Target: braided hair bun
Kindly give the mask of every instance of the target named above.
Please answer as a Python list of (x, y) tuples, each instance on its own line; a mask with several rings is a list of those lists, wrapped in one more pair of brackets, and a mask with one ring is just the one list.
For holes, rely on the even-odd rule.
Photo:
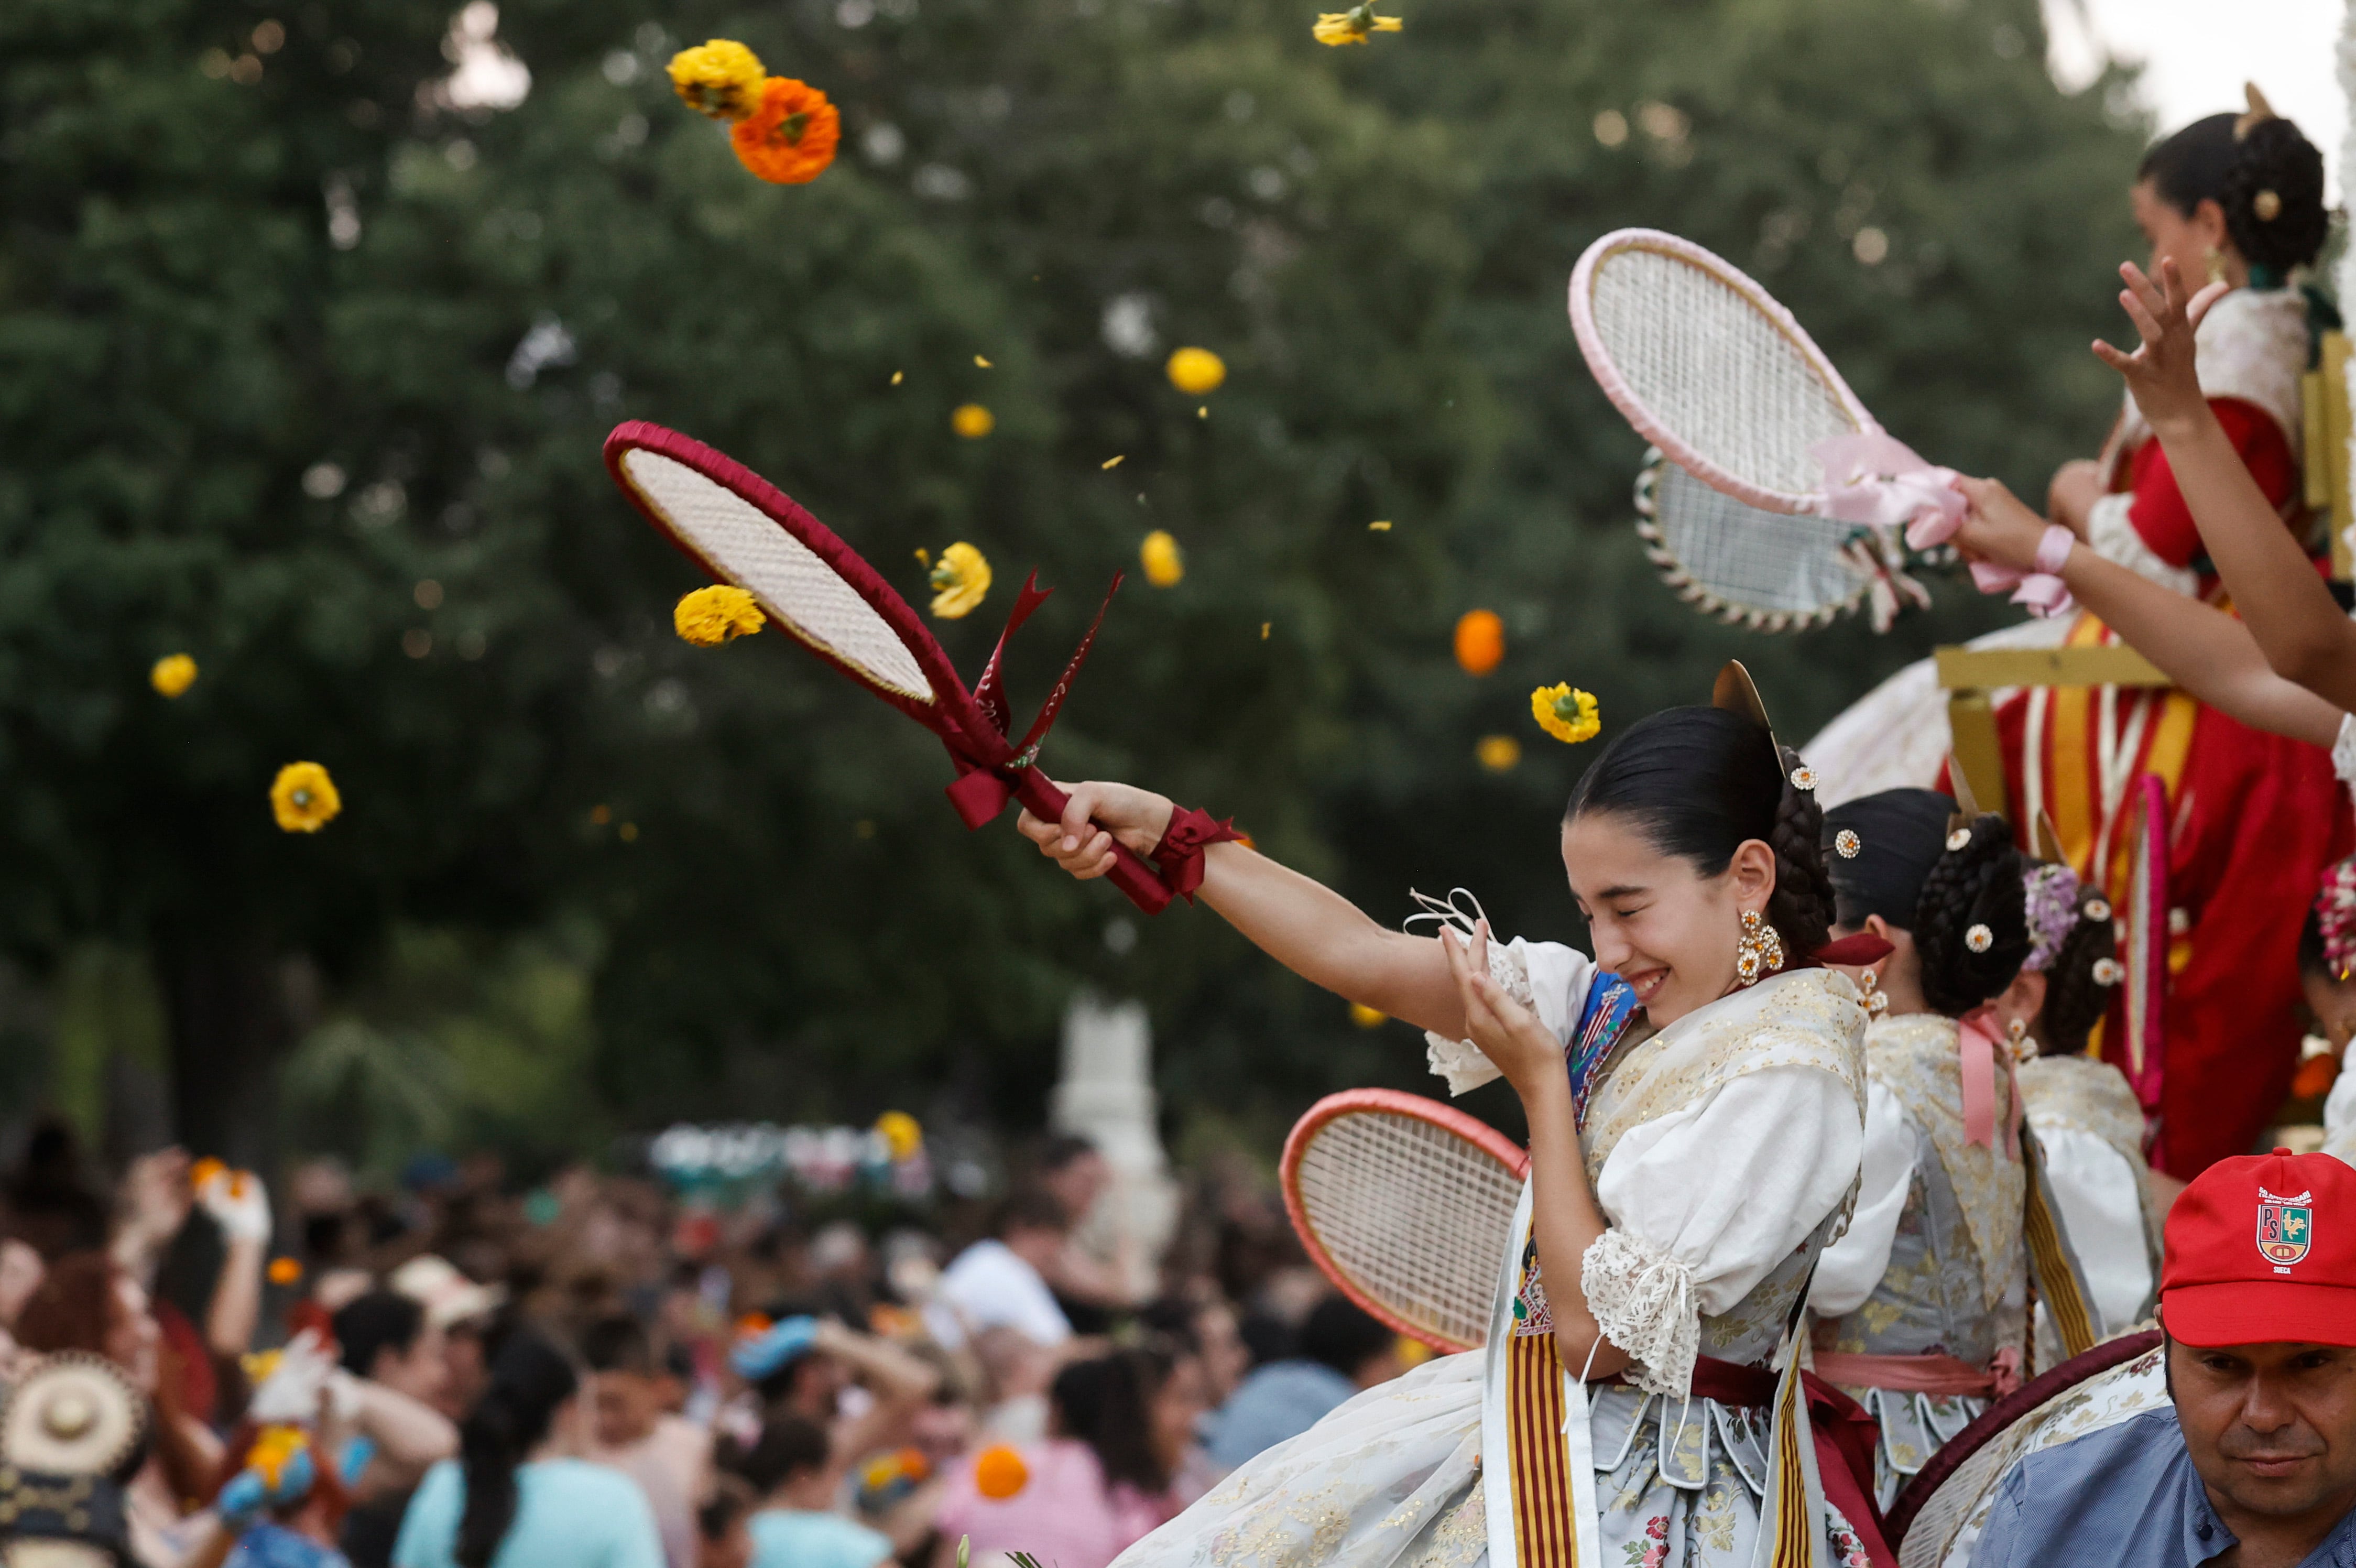
[(2324, 170), (2321, 154), (2290, 121), (2268, 114), (2240, 130), (2244, 118), (2224, 113), (2196, 121), (2151, 146), (2143, 159), (2136, 177), (2151, 181), (2158, 194), (2190, 218), (2205, 199), (2219, 202), (2232, 242), (2249, 264), (2272, 270), (2277, 283), (2293, 269), (2313, 263), (2327, 238), (2330, 218), (2324, 202)]
[(1783, 782), (1772, 832), (1766, 841), (1776, 854), (1776, 886), (1764, 915), (1793, 950), (1804, 955), (1823, 947), (1829, 940), (1836, 910), (1836, 896), (1826, 870), (1822, 844), (1824, 817), (1813, 790), (1796, 788), (1790, 780), (1804, 765), (1798, 753), (1786, 746), (1779, 747)]
[(2113, 989), (2101, 980), (2098, 967), (2115, 957), (2115, 936), (2107, 904), (2097, 887), (2083, 886), (2077, 899), (2078, 921), (2062, 944), (2049, 968), (2047, 991), (2041, 1015), (2042, 1055), (2082, 1054), (2093, 1026), (2106, 1013)]
[(1921, 985), (1926, 1003), (1944, 1016), (1963, 1017), (2004, 991), (2016, 975), (2030, 949), (2020, 863), (2008, 823), (1997, 814), (1984, 813), (1946, 841), (1958, 846), (1944, 850), (1924, 876), (1912, 930), (1921, 964)]

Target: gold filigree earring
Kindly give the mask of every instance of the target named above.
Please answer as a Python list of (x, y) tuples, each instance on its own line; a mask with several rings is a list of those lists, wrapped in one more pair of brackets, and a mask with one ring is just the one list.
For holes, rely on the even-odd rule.
[(2206, 269), (2207, 283), (2213, 284), (2228, 281), (2223, 252), (2217, 246), (2210, 246), (2205, 249), (2203, 257)]
[(1748, 987), (1770, 973), (1779, 972), (1785, 964), (1785, 956), (1779, 932), (1756, 910), (1745, 910), (1741, 916), (1740, 934), (1737, 945), (1737, 972), (1739, 983)]
[(2027, 1019), (2015, 1016), (2008, 1025), (2008, 1046), (2015, 1062), (2024, 1063), (2033, 1058), (2037, 1053), (2035, 1046), (2028, 1040), (2029, 1026)]
[(1868, 968), (1862, 971), (1863, 980), (1861, 1004), (1870, 1017), (1877, 1018), (1885, 1014), (1889, 1005), (1889, 995), (1879, 988), (1878, 969)]

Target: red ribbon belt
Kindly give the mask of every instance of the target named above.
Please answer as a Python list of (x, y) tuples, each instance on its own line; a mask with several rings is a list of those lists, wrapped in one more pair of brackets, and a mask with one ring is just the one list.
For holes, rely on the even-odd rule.
[[(1878, 1438), (1878, 1423), (1856, 1401), (1810, 1370), (1802, 1375), (1821, 1484), (1826, 1501), (1842, 1514), (1854, 1530), (1872, 1564), (1893, 1568), (1899, 1560), (1883, 1537), (1879, 1513), (1873, 1501), (1873, 1450)], [(1697, 1358), (1690, 1386), (1693, 1395), (1732, 1406), (1761, 1407), (1772, 1403), (1779, 1376), (1768, 1368), (1735, 1363), (1704, 1356)]]

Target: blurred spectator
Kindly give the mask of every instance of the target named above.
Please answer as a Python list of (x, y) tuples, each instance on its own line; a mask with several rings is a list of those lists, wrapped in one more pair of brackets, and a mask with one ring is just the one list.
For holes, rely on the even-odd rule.
[(106, 1245), (109, 1215), (106, 1203), (88, 1182), (81, 1148), (71, 1124), (59, 1116), (47, 1115), (33, 1123), (23, 1154), (5, 1181), (5, 1197), (11, 1231), (47, 1260)]
[(443, 1334), (446, 1380), (435, 1406), (455, 1420), (472, 1408), (487, 1384), (486, 1337), (487, 1321), (508, 1299), (505, 1286), (478, 1284), (440, 1256), (428, 1253), (412, 1258), (391, 1272), (387, 1283), (394, 1290), (421, 1303), (430, 1323)]
[[(732, 1355), (733, 1368), (751, 1385), (763, 1402), (763, 1436), (778, 1417), (792, 1416), (820, 1425), (830, 1436), (823, 1496), (835, 1497), (849, 1468), (864, 1456), (904, 1444), (942, 1380), (937, 1368), (888, 1342), (805, 1314), (783, 1318), (761, 1335), (738, 1346)], [(765, 1494), (770, 1487), (755, 1480)]]
[(752, 1568), (875, 1568), (893, 1560), (889, 1538), (830, 1510), (841, 1462), (825, 1426), (789, 1413), (769, 1421), (758, 1443), (736, 1466), (762, 1501), (748, 1523), (753, 1550)]
[(926, 1326), (937, 1342), (952, 1350), (962, 1348), (970, 1336), (1001, 1326), (1015, 1328), (1039, 1346), (1056, 1347), (1073, 1336), (1072, 1326), (1045, 1282), (1044, 1273), (1062, 1252), (1070, 1230), (1068, 1212), (1059, 1198), (1042, 1189), (1029, 1189), (1010, 1197), (1001, 1212), (994, 1237), (972, 1243), (950, 1263), (925, 1313)]
[(712, 1455), (710, 1434), (664, 1409), (665, 1379), (646, 1328), (636, 1317), (619, 1314), (593, 1322), (582, 1334), (581, 1353), (591, 1375), (594, 1429), (589, 1458), (629, 1477), (640, 1486), (652, 1509), (670, 1568), (694, 1568), (698, 1554), (695, 1510), (707, 1487)]
[(1066, 1235), (1055, 1254), (1039, 1267), (1074, 1332), (1099, 1336), (1110, 1328), (1115, 1313), (1131, 1304), (1122, 1279), (1122, 1259), (1099, 1256), (1080, 1240), (1083, 1225), (1112, 1183), (1114, 1174), (1108, 1160), (1091, 1141), (1076, 1134), (1062, 1133), (1050, 1136), (1039, 1150), (1033, 1184), (1060, 1203), (1067, 1222)]
[(85, 1250), (58, 1259), (19, 1314), (16, 1337), (24, 1348), (39, 1353), (72, 1350), (102, 1356), (123, 1370), (151, 1403), (151, 1452), (126, 1492), (134, 1551), (147, 1568), (177, 1568), (210, 1535), (207, 1520), (182, 1509), (182, 1500), (210, 1497), (223, 1452), (220, 1439), (179, 1403), (178, 1386), (144, 1288), (104, 1252)]
[(614, 1472), (579, 1458), (588, 1437), (574, 1366), (534, 1329), (517, 1328), (506, 1336), (490, 1359), (485, 1391), (461, 1427), (461, 1457), (434, 1466), (410, 1504), (392, 1557), (397, 1568), (664, 1568), (662, 1547), (651, 1511), (638, 1487)]
[(749, 1483), (733, 1473), (715, 1476), (710, 1496), (697, 1510), (697, 1568), (750, 1568), (755, 1552), (748, 1524), (758, 1501)]
[(1267, 1449), (1301, 1434), (1358, 1392), (1399, 1376), (1406, 1369), (1395, 1333), (1344, 1298), (1333, 1294), (1314, 1307), (1298, 1334), (1299, 1355), (1266, 1364), (1249, 1374), (1209, 1422), (1205, 1444), (1209, 1458), (1222, 1470), (1231, 1470)]
[(7, 1364), (15, 1353), (14, 1331), (24, 1306), (41, 1283), (47, 1271), (38, 1252), (25, 1241), (10, 1237), (0, 1240), (0, 1376), (5, 1376)]
[(1200, 1359), (1153, 1348), (1133, 1348), (1064, 1367), (1051, 1388), (1052, 1435), (1035, 1444), (986, 1450), (953, 1475), (936, 1518), (939, 1538), (933, 1568), (952, 1568), (958, 1539), (969, 1536), (977, 1561), (992, 1552), (1026, 1552), (1058, 1568), (1106, 1568), (1119, 1552), (1178, 1512), (1182, 1505), (1172, 1486), (1204, 1407)]
[(980, 1421), (982, 1434), (989, 1441), (1019, 1444), (1036, 1441), (1047, 1434), (1049, 1423), (1049, 1388), (1061, 1362), (1057, 1350), (1036, 1343), (1016, 1327), (1002, 1326), (983, 1330), (973, 1337), (971, 1350), (984, 1375), (988, 1402)]
[[(398, 1392), (437, 1412), (449, 1382), (444, 1335), (415, 1299), (392, 1291), (380, 1289), (359, 1296), (336, 1313), (332, 1321), (342, 1368), (348, 1374)], [(371, 1446), (346, 1467), (354, 1497), (341, 1530), (341, 1546), (354, 1568), (387, 1568), (406, 1506), (423, 1475), (423, 1466), (404, 1465)]]

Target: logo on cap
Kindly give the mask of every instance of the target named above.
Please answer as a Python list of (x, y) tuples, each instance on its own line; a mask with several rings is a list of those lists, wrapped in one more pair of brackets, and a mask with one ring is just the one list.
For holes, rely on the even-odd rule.
[(2278, 1267), (2295, 1264), (2306, 1257), (2312, 1241), (2312, 1191), (2291, 1197), (2277, 1196), (2260, 1187), (2255, 1240), (2262, 1256)]

